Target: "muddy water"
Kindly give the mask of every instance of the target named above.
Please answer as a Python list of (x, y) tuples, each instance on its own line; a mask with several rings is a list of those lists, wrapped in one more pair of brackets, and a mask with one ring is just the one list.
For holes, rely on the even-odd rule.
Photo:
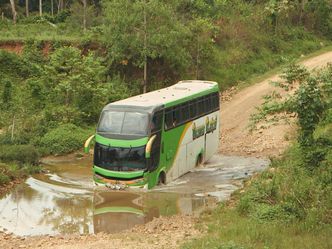
[(33, 235), (77, 233), (118, 232), (132, 227), (138, 224), (144, 224), (156, 217), (180, 213), (197, 215), (217, 200), (226, 200), (232, 192), (241, 186), (242, 180), (256, 172), (263, 170), (269, 163), (269, 161), (255, 158), (227, 157), (217, 155), (209, 163), (202, 168), (198, 168), (169, 184), (150, 191), (112, 191), (102, 188), (96, 189), (92, 181), (91, 158), (75, 159), (68, 161), (47, 162), (48, 164), (44, 166), (46, 173), (35, 175), (29, 178), (10, 193), (0, 197), (0, 230), (13, 233), (17, 235)]

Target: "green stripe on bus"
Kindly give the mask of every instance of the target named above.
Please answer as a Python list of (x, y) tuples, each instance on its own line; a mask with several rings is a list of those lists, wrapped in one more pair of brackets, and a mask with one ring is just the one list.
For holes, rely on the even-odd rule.
[(148, 137), (146, 137), (134, 140), (126, 140), (110, 139), (97, 134), (95, 138), (95, 141), (99, 143), (107, 146), (109, 145), (115, 147), (124, 147), (122, 148), (136, 147), (145, 146), (148, 141)]
[(98, 167), (99, 166), (94, 166), (94, 172), (98, 173), (105, 176), (117, 178), (121, 178), (130, 179), (142, 176), (143, 178), (144, 172), (143, 170), (130, 172), (125, 172), (121, 171), (121, 172), (116, 171), (112, 171)]
[(94, 211), (94, 215), (96, 215), (108, 213), (124, 213), (122, 212), (130, 213), (138, 215), (144, 215), (144, 212), (141, 210), (135, 208), (129, 207), (106, 207), (102, 208), (99, 208), (95, 210)]

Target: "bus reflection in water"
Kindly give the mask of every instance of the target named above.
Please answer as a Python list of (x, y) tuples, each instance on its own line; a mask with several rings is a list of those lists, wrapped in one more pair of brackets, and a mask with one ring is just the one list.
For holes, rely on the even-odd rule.
[(135, 225), (144, 224), (150, 221), (155, 217), (159, 217), (159, 209), (156, 207), (144, 207), (143, 203), (144, 201), (144, 196), (142, 193), (122, 192), (117, 192), (107, 191), (105, 192), (99, 192), (95, 193), (94, 198), (94, 210), (93, 214), (94, 232), (96, 233), (103, 232), (110, 233), (114, 233), (129, 229), (135, 226)]
[(93, 213), (94, 233), (104, 232), (107, 233), (114, 233), (129, 229), (137, 225), (141, 225), (150, 222), (153, 218), (161, 216), (168, 216), (176, 214), (199, 214), (209, 205), (208, 201), (212, 199), (208, 197), (196, 197), (189, 194), (183, 194), (160, 192), (141, 192), (119, 191), (96, 191), (94, 195), (94, 208)]

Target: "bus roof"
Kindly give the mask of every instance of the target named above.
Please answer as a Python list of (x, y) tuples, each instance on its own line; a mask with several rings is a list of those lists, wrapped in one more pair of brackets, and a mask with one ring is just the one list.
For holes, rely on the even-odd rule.
[(125, 99), (111, 103), (105, 106), (104, 110), (123, 107), (124, 108), (135, 107), (135, 109), (153, 110), (158, 107), (163, 106), (167, 107), (175, 105), (178, 103), (186, 101), (195, 96), (199, 96), (204, 95), (210, 93), (219, 91), (218, 83), (210, 81), (190, 80), (184, 80), (186, 81), (181, 81), (169, 87), (150, 92)]

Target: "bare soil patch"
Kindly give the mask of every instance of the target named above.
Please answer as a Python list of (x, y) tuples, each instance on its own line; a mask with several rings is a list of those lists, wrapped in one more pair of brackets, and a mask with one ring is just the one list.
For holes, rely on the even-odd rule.
[(1, 49), (5, 50), (9, 52), (13, 52), (20, 55), (21, 54), (22, 54), (24, 46), (22, 42), (17, 42), (10, 41), (6, 42), (1, 42), (0, 45), (0, 49)]
[(123, 233), (115, 234), (107, 234), (101, 233), (94, 235), (65, 235), (53, 236), (31, 237), (18, 237), (10, 234), (0, 233), (0, 248), (12, 249), (23, 248), (31, 249), (40, 248), (47, 249), (51, 248), (62, 249), (82, 249), (86, 248), (113, 249), (123, 248), (127, 249), (142, 248), (146, 249), (165, 248), (177, 248), (184, 240), (188, 240), (199, 237), (201, 233), (195, 226), (196, 220), (195, 218), (188, 216), (178, 216), (166, 217), (161, 217), (153, 220), (144, 226), (139, 226)]

